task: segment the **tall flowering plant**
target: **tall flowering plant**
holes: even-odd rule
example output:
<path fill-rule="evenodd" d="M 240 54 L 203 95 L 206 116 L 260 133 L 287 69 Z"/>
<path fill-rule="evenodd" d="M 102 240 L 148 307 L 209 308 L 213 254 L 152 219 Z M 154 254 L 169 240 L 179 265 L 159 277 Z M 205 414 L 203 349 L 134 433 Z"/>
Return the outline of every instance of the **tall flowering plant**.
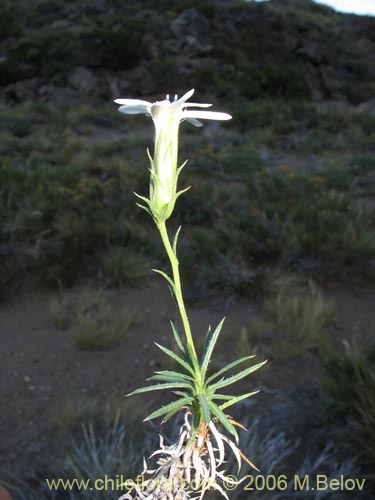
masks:
<path fill-rule="evenodd" d="M 184 303 L 181 285 L 177 247 L 180 227 L 171 241 L 165 224 L 172 214 L 177 199 L 186 189 L 178 191 L 177 185 L 179 175 L 185 164 L 178 166 L 178 137 L 180 124 L 185 120 L 198 127 L 203 126 L 199 119 L 220 120 L 231 120 L 230 114 L 190 108 L 209 108 L 211 104 L 200 104 L 188 102 L 195 90 L 191 90 L 178 99 L 176 95 L 172 103 L 167 95 L 165 100 L 153 103 L 134 99 L 116 99 L 116 103 L 120 105 L 119 111 L 126 114 L 144 114 L 152 118 L 155 128 L 153 157 L 148 150 L 150 165 L 150 189 L 148 198 L 137 194 L 140 201 L 139 205 L 151 215 L 159 232 L 171 265 L 172 276 L 160 270 L 154 270 L 165 278 L 175 297 L 181 318 L 184 334 L 180 335 L 175 325 L 171 323 L 172 333 L 179 350 L 178 354 L 163 346 L 156 344 L 164 353 L 176 362 L 178 369 L 157 371 L 149 380 L 154 381 L 151 385 L 134 390 L 130 395 L 139 394 L 168 389 L 177 399 L 153 411 L 145 420 L 162 418 L 163 424 L 179 412 L 184 412 L 184 422 L 181 427 L 178 440 L 173 446 L 165 446 L 161 437 L 160 448 L 152 455 L 160 455 L 157 469 L 149 471 L 146 464 L 144 473 L 152 476 L 141 485 L 134 483 L 131 491 L 121 499 L 188 499 L 194 494 L 201 498 L 208 489 L 215 488 L 225 496 L 222 481 L 237 481 L 226 476 L 223 467 L 228 449 L 234 453 L 240 470 L 242 460 L 255 467 L 239 448 L 239 438 L 236 428 L 244 428 L 241 424 L 233 419 L 227 412 L 228 408 L 255 394 L 251 392 L 234 396 L 223 393 L 222 389 L 235 383 L 259 369 L 265 362 L 249 366 L 232 375 L 227 375 L 231 370 L 241 365 L 246 365 L 253 356 L 245 356 L 228 364 L 215 373 L 209 373 L 209 363 L 224 322 L 224 318 L 212 332 L 209 327 L 202 354 L 198 355 Z"/>

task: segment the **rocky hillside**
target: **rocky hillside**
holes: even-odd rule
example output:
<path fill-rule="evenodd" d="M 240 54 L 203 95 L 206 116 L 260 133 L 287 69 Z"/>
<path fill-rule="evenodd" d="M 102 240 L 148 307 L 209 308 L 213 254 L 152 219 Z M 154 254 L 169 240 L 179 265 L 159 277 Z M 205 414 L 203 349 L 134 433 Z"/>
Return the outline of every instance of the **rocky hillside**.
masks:
<path fill-rule="evenodd" d="M 233 98 L 279 97 L 284 99 L 343 100 L 357 105 L 374 97 L 375 67 L 372 63 L 375 43 L 375 18 L 341 14 L 309 0 L 272 0 L 260 3 L 238 0 L 142 0 L 137 2 L 119 0 L 3 0 L 0 9 L 0 92 L 7 101 L 17 103 L 29 98 L 72 105 L 79 100 L 108 99 L 122 95 L 150 96 L 176 89 L 182 91 L 193 86 L 208 93 Z"/>

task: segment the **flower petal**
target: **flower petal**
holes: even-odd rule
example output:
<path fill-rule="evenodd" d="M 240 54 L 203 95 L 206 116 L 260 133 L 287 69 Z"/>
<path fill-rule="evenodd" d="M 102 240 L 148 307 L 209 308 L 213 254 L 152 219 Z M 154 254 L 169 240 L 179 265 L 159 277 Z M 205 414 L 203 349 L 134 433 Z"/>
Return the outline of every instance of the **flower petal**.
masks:
<path fill-rule="evenodd" d="M 187 118 L 186 121 L 193 125 L 197 127 L 202 127 L 203 125 L 200 121 L 194 118 Z"/>
<path fill-rule="evenodd" d="M 132 105 L 130 106 L 136 105 L 140 105 L 151 106 L 152 103 L 143 100 L 133 99 L 117 99 L 113 101 L 117 104 L 124 105 Z"/>
<path fill-rule="evenodd" d="M 180 107 L 186 101 L 193 95 L 194 91 L 194 89 L 191 89 L 191 90 L 184 94 L 181 98 L 176 101 L 175 101 L 170 105 L 170 109 L 174 109 Z"/>
<path fill-rule="evenodd" d="M 191 118 L 208 119 L 215 120 L 228 120 L 232 118 L 232 116 L 226 113 L 218 112 L 204 111 L 200 111 L 193 110 L 189 111 L 183 111 L 181 114 L 184 119 Z"/>
<path fill-rule="evenodd" d="M 150 114 L 150 110 L 149 103 L 147 103 L 147 106 L 139 104 L 140 105 L 124 105 L 119 108 L 118 111 L 122 113 L 129 114 Z"/>
<path fill-rule="evenodd" d="M 182 107 L 202 107 L 206 108 L 207 107 L 211 107 L 212 105 L 213 104 L 196 103 L 187 103 Z"/>

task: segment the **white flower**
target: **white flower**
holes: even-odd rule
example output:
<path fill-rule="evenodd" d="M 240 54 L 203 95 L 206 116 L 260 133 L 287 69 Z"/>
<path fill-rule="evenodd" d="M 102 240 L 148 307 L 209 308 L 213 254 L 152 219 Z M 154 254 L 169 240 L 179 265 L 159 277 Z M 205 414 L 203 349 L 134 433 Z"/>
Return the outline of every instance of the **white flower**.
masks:
<path fill-rule="evenodd" d="M 156 128 L 160 127 L 168 121 L 172 115 L 180 121 L 186 120 L 197 126 L 203 125 L 196 119 L 227 120 L 232 118 L 229 114 L 220 112 L 189 110 L 183 108 L 197 107 L 206 108 L 211 106 L 211 104 L 195 103 L 185 103 L 194 94 L 194 88 L 178 99 L 176 95 L 173 103 L 169 99 L 169 95 L 167 95 L 165 100 L 153 103 L 146 101 L 134 99 L 116 99 L 114 102 L 120 105 L 119 111 L 126 114 L 146 114 L 153 118 Z"/>
<path fill-rule="evenodd" d="M 196 126 L 203 126 L 198 119 L 225 120 L 231 119 L 230 115 L 226 113 L 189 109 L 193 107 L 208 108 L 211 104 L 186 103 L 195 91 L 192 89 L 179 99 L 175 98 L 172 103 L 167 95 L 165 100 L 153 103 L 146 101 L 134 99 L 118 99 L 114 102 L 120 105 L 119 111 L 126 114 L 144 114 L 152 117 L 155 126 L 154 147 L 154 158 L 150 157 L 151 167 L 150 199 L 142 197 L 140 198 L 148 204 L 148 209 L 156 221 L 165 221 L 172 213 L 176 199 L 183 191 L 177 193 L 177 179 L 182 167 L 177 168 L 178 152 L 178 133 L 180 123 L 185 120 Z"/>

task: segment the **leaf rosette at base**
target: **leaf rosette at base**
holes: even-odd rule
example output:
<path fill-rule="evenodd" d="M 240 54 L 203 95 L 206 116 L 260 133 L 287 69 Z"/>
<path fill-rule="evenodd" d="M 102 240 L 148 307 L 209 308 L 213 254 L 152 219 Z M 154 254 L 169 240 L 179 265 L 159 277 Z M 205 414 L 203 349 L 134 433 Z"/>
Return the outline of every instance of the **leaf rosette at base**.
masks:
<path fill-rule="evenodd" d="M 235 383 L 262 367 L 267 361 L 261 362 L 246 368 L 231 376 L 227 376 L 227 372 L 253 358 L 255 356 L 245 356 L 230 363 L 211 375 L 207 377 L 207 372 L 210 360 L 224 321 L 224 318 L 213 332 L 209 331 L 207 335 L 203 354 L 199 364 L 194 360 L 192 355 L 185 347 L 173 323 L 172 328 L 176 342 L 181 354 L 177 354 L 166 347 L 156 344 L 162 351 L 170 357 L 180 366 L 180 370 L 171 371 L 167 370 L 159 371 L 148 379 L 159 383 L 137 389 L 128 395 L 132 395 L 161 390 L 170 390 L 180 398 L 154 411 L 146 417 L 145 421 L 163 417 L 162 423 L 167 421 L 178 412 L 185 408 L 191 410 L 194 416 L 192 426 L 190 444 L 194 441 L 202 420 L 208 427 L 214 417 L 238 442 L 238 434 L 231 418 L 224 413 L 226 409 L 252 396 L 259 391 L 255 391 L 235 396 L 224 394 L 218 391 Z"/>

